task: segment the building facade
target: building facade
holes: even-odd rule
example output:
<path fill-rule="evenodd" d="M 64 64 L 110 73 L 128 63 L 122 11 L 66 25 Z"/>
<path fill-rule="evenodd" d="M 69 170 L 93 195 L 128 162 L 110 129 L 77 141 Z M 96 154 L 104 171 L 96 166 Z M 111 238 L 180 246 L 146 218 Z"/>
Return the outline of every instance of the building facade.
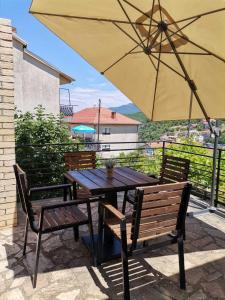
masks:
<path fill-rule="evenodd" d="M 98 142 L 98 138 L 101 145 L 102 154 L 104 157 L 108 157 L 117 156 L 121 152 L 127 153 L 133 149 L 137 149 L 138 135 L 138 130 L 141 123 L 135 120 L 116 112 L 114 112 L 106 108 L 101 108 L 99 113 L 99 109 L 96 107 L 92 108 L 87 108 L 73 114 L 73 118 L 64 118 L 68 121 L 70 129 L 78 125 L 85 125 L 93 127 L 97 132 L 93 134 L 88 134 L 84 137 L 89 141 Z M 98 124 L 98 119 L 99 121 L 99 127 Z"/>
<path fill-rule="evenodd" d="M 60 93 L 59 89 L 61 85 L 70 83 L 75 80 L 59 70 L 28 50 L 26 42 L 19 37 L 13 32 L 13 52 L 14 62 L 15 92 L 15 104 L 17 109 L 24 113 L 28 111 L 32 112 L 37 105 L 42 105 L 46 110 L 47 113 L 59 114 L 60 110 Z"/>

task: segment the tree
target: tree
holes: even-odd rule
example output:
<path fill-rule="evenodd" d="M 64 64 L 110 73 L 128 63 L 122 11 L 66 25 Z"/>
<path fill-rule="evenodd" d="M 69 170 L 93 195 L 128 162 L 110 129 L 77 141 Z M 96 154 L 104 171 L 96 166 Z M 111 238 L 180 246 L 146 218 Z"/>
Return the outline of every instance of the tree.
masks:
<path fill-rule="evenodd" d="M 67 125 L 63 121 L 61 115 L 55 116 L 52 114 L 46 114 L 45 110 L 41 105 L 35 108 L 34 113 L 30 113 L 28 112 L 24 114 L 17 112 L 15 119 L 16 147 L 16 159 L 19 164 L 28 174 L 29 184 L 32 186 L 52 184 L 62 182 L 64 170 L 64 153 L 73 149 L 73 143 Z"/>

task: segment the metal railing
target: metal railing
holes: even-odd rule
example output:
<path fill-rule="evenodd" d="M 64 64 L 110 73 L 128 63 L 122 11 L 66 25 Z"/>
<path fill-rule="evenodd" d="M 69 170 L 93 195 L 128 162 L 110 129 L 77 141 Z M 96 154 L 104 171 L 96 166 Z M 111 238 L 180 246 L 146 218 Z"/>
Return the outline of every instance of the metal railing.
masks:
<path fill-rule="evenodd" d="M 163 155 L 166 154 L 187 158 L 190 160 L 190 168 L 189 179 L 193 185 L 193 193 L 205 201 L 209 201 L 211 186 L 212 165 L 213 149 L 201 146 L 170 142 L 163 142 L 161 148 L 153 149 L 145 142 L 120 142 L 96 143 L 51 144 L 39 145 L 16 145 L 16 160 L 27 173 L 29 182 L 31 186 L 51 184 L 62 182 L 65 170 L 64 163 L 64 153 L 83 150 L 96 151 L 96 162 L 98 167 L 104 166 L 104 162 L 109 156 L 115 159 L 117 166 L 128 166 L 145 173 L 159 175 Z M 225 151 L 218 148 L 217 160 L 216 197 L 215 205 L 221 204 L 225 206 Z M 110 145 L 110 149 L 102 149 L 102 145 Z"/>

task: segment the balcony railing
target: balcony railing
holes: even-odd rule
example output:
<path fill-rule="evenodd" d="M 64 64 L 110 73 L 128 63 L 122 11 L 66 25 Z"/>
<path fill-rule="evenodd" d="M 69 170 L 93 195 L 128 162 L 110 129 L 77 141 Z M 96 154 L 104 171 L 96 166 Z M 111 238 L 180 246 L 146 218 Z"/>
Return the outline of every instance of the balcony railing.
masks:
<path fill-rule="evenodd" d="M 213 149 L 201 146 L 170 142 L 163 142 L 162 148 L 153 149 L 145 142 L 117 142 L 103 143 L 110 145 L 110 149 L 105 150 L 101 148 L 101 143 L 94 143 L 53 144 L 37 145 L 18 145 L 16 148 L 16 161 L 24 168 L 28 175 L 28 180 L 31 186 L 43 185 L 62 182 L 65 170 L 64 163 L 64 153 L 83 150 L 96 151 L 97 155 L 96 162 L 99 167 L 104 166 L 104 161 L 110 156 L 115 159 L 117 166 L 128 166 L 147 174 L 154 174 L 159 175 L 163 155 L 169 154 L 190 159 L 190 168 L 189 179 L 193 185 L 193 194 L 197 195 L 203 200 L 208 202 L 210 197 L 213 153 Z M 225 205 L 225 150 L 219 149 L 217 155 L 217 168 L 216 189 L 215 193 L 216 197 L 215 205 Z"/>

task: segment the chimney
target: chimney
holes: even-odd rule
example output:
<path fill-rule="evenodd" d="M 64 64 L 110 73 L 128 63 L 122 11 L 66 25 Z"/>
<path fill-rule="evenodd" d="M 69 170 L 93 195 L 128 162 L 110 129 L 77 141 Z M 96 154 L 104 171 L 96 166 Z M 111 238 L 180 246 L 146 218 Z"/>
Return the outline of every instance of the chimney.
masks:
<path fill-rule="evenodd" d="M 111 113 L 111 118 L 114 119 L 116 118 L 116 113 L 117 112 L 113 111 Z"/>

